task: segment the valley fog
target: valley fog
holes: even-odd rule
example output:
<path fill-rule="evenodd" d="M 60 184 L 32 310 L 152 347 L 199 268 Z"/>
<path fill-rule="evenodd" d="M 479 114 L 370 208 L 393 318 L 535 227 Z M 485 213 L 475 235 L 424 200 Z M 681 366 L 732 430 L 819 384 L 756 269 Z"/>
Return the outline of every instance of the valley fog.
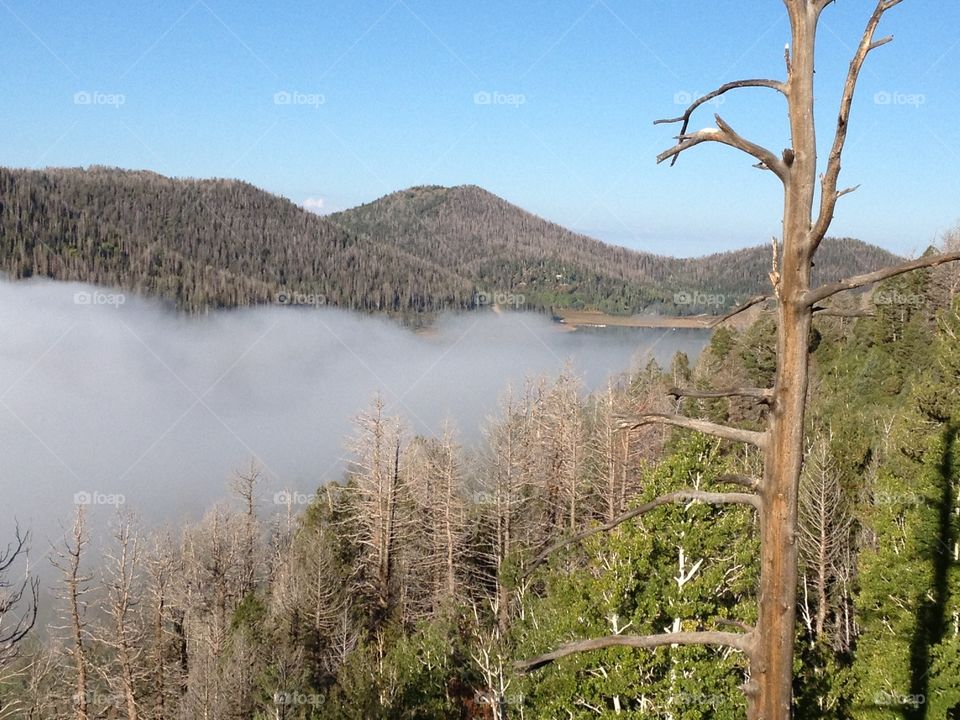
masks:
<path fill-rule="evenodd" d="M 262 468 L 261 515 L 276 513 L 275 494 L 287 489 L 301 496 L 343 476 L 345 439 L 352 432 L 351 419 L 370 405 L 376 393 L 382 393 L 387 413 L 402 416 L 412 433 L 438 433 L 446 419 L 452 420 L 464 445 L 477 444 L 485 418 L 496 413 L 499 399 L 510 385 L 519 388 L 527 377 L 556 374 L 568 360 L 588 391 L 604 386 L 607 378 L 654 358 L 664 366 L 678 349 L 695 359 L 709 336 L 702 330 L 571 331 L 541 315 L 491 312 L 440 317 L 427 332 L 415 333 L 390 320 L 331 309 L 276 307 L 216 312 L 196 318 L 178 313 L 159 303 L 109 291 L 75 283 L 0 281 L 0 474 L 4 486 L 3 538 L 11 537 L 13 520 L 33 531 L 34 556 L 40 557 L 70 521 L 76 501 L 86 502 L 98 527 L 119 501 L 153 526 L 197 517 L 227 493 L 227 479 L 254 460 Z"/>

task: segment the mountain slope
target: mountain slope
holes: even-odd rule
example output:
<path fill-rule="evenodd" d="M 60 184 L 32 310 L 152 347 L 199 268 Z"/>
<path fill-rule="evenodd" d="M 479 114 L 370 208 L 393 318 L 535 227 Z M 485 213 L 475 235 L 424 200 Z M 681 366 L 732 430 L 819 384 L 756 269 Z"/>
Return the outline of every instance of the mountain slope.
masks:
<path fill-rule="evenodd" d="M 39 276 L 117 286 L 167 298 L 190 311 L 271 302 L 283 291 L 324 296 L 330 304 L 365 310 L 430 310 L 469 304 L 475 292 L 471 283 L 453 271 L 396 249 L 356 238 L 326 220 L 306 212 L 289 201 L 235 180 L 179 180 L 150 173 L 95 168 L 34 171 L 0 169 L 0 269 L 17 278 Z"/>
<path fill-rule="evenodd" d="M 330 216 L 341 227 L 377 243 L 386 243 L 420 257 L 442 258 L 445 266 L 456 267 L 492 291 L 517 292 L 537 306 L 592 307 L 614 313 L 630 313 L 653 308 L 673 312 L 705 309 L 676 307 L 673 301 L 676 292 L 749 296 L 769 289 L 770 246 L 761 246 L 698 258 L 671 258 L 610 245 L 570 231 L 531 214 L 476 186 L 443 187 L 425 186 L 393 193 L 373 202 Z M 827 239 L 821 247 L 814 273 L 814 282 L 827 282 L 875 269 L 899 260 L 894 254 L 859 241 Z"/>
<path fill-rule="evenodd" d="M 569 307 L 633 313 L 653 308 L 675 313 L 675 292 L 723 293 L 734 297 L 758 292 L 768 284 L 769 248 L 762 247 L 691 260 L 662 257 L 608 245 L 549 223 L 475 186 L 411 188 L 326 218 L 313 215 L 288 201 L 236 180 L 172 179 L 149 172 L 94 167 L 89 169 L 0 170 L 0 270 L 15 278 L 39 276 L 109 285 L 166 298 L 189 311 L 275 302 L 279 294 L 321 296 L 331 305 L 369 311 L 416 313 L 476 307 L 478 293 L 514 293 L 532 308 Z M 824 280 L 871 270 L 894 259 L 891 254 L 869 245 L 847 240 L 826 242 L 817 261 Z"/>

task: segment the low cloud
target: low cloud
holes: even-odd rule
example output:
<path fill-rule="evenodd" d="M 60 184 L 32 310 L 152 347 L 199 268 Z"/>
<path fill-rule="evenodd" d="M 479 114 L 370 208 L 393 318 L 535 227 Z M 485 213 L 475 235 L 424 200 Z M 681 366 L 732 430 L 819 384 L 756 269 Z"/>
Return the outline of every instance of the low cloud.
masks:
<path fill-rule="evenodd" d="M 589 389 L 602 387 L 609 375 L 654 356 L 664 365 L 678 348 L 695 356 L 707 337 L 697 331 L 571 331 L 538 314 L 486 312 L 440 317 L 428 332 L 414 333 L 389 320 L 327 308 L 275 306 L 189 317 L 153 301 L 86 285 L 45 281 L 0 282 L 0 324 L 5 330 L 0 356 L 0 462 L 5 511 L 0 519 L 0 547 L 15 520 L 34 530 L 34 547 L 40 554 L 60 537 L 78 502 L 85 504 L 98 526 L 121 504 L 154 525 L 196 518 L 225 495 L 228 476 L 254 458 L 264 469 L 263 514 L 276 510 L 270 499 L 281 490 L 309 494 L 325 483 L 343 478 L 344 440 L 351 431 L 351 418 L 368 407 L 375 393 L 382 393 L 390 413 L 402 416 L 416 434 L 437 432 L 448 417 L 454 420 L 465 444 L 477 443 L 484 420 L 496 412 L 499 397 L 510 384 L 521 387 L 526 377 L 557 373 L 569 358 Z M 100 296 L 124 302 L 93 301 Z"/>
<path fill-rule="evenodd" d="M 326 209 L 326 200 L 322 197 L 308 197 L 303 201 L 302 206 L 305 210 L 320 215 L 328 214 L 330 211 Z"/>

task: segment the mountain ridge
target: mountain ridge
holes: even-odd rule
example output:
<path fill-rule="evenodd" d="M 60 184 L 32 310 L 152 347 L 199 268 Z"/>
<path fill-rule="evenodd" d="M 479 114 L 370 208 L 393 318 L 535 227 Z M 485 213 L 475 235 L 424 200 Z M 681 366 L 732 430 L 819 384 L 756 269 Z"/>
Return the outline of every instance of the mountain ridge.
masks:
<path fill-rule="evenodd" d="M 731 296 L 758 293 L 767 282 L 771 250 L 762 246 L 697 258 L 676 258 L 634 251 L 574 232 L 522 209 L 476 185 L 411 187 L 329 216 L 319 216 L 240 179 L 175 179 L 149 171 L 92 166 L 88 168 L 0 169 L 0 270 L 15 279 L 35 276 L 90 282 L 169 299 L 188 312 L 277 302 L 279 296 L 292 294 L 322 297 L 328 305 L 363 311 L 407 315 L 477 308 L 490 293 L 510 294 L 529 310 L 549 311 L 553 308 L 594 309 L 616 314 L 645 312 L 694 313 L 705 309 L 674 304 L 675 295 L 686 293 L 725 293 Z M 818 258 L 824 281 L 871 270 L 897 259 L 892 253 L 856 240 L 826 240 Z"/>

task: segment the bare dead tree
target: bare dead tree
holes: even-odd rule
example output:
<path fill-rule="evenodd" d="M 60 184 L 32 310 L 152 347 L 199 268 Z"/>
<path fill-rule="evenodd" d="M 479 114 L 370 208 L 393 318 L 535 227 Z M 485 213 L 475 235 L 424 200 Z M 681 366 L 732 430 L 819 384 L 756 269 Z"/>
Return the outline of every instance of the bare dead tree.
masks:
<path fill-rule="evenodd" d="M 75 720 L 89 720 L 91 713 L 89 706 L 90 670 L 87 642 L 89 635 L 86 613 L 88 605 L 86 596 L 90 589 L 91 575 L 84 574 L 81 567 L 84 552 L 88 544 L 85 521 L 84 505 L 78 503 L 73 526 L 67 533 L 61 546 L 56 547 L 51 562 L 61 575 L 59 598 L 64 604 L 60 611 L 67 624 L 53 628 L 69 633 L 66 651 L 74 667 L 74 687 L 73 708 Z"/>
<path fill-rule="evenodd" d="M 184 530 L 180 554 L 182 564 L 177 577 L 174 604 L 178 612 L 173 622 L 181 659 L 181 671 L 186 685 L 183 699 L 185 711 L 191 716 L 216 717 L 225 712 L 231 700 L 228 696 L 224 665 L 217 660 L 228 656 L 231 618 L 243 597 L 244 581 L 244 517 L 220 505 L 208 512 L 201 522 Z"/>
<path fill-rule="evenodd" d="M 518 542 L 515 520 L 528 499 L 523 482 L 525 425 L 521 411 L 522 406 L 510 389 L 501 402 L 502 417 L 485 428 L 486 441 L 489 451 L 484 460 L 481 475 L 485 481 L 475 495 L 481 510 L 481 523 L 486 527 L 490 545 L 482 551 L 482 559 L 492 572 L 484 579 L 494 586 L 492 605 L 495 610 L 499 632 L 506 633 L 509 622 L 510 588 L 505 578 L 506 565 Z"/>
<path fill-rule="evenodd" d="M 838 467 L 831 454 L 827 438 L 817 437 L 809 449 L 800 482 L 798 511 L 799 551 L 803 574 L 804 589 L 811 580 L 815 594 L 814 610 L 810 609 L 809 600 L 806 596 L 803 604 L 805 621 L 812 642 L 823 637 L 832 605 L 832 587 L 843 573 L 841 566 L 846 557 L 851 536 L 852 516 L 848 511 L 843 495 Z"/>
<path fill-rule="evenodd" d="M 256 513 L 256 492 L 263 475 L 252 459 L 246 471 L 235 471 L 229 483 L 231 489 L 242 504 L 243 521 L 241 531 L 243 536 L 239 539 L 241 558 L 240 596 L 245 595 L 254 589 L 257 581 L 256 572 L 258 561 L 257 552 L 260 529 Z"/>
<path fill-rule="evenodd" d="M 759 608 L 757 626 L 734 633 L 709 630 L 646 636 L 619 635 L 576 642 L 520 664 L 521 671 L 533 669 L 575 652 L 614 646 L 649 648 L 681 644 L 720 645 L 745 652 L 750 675 L 744 686 L 750 720 L 780 720 L 791 717 L 798 578 L 798 490 L 803 458 L 805 406 L 809 381 L 808 360 L 811 323 L 815 305 L 837 294 L 915 270 L 958 260 L 960 252 L 941 253 L 812 288 L 811 271 L 814 256 L 831 225 L 838 200 L 856 188 L 837 189 L 857 81 L 868 54 L 891 41 L 891 37 L 874 38 L 881 19 L 902 0 L 877 0 L 847 71 L 831 147 L 819 180 L 819 203 L 816 207 L 818 167 L 814 105 L 815 37 L 822 13 L 833 0 L 784 0 L 791 27 L 791 40 L 786 49 L 786 80 L 753 79 L 728 83 L 693 102 L 681 116 L 658 122 L 682 123 L 676 144 L 656 158 L 674 163 L 684 151 L 705 143 L 718 143 L 738 149 L 757 161 L 756 167 L 770 172 L 782 183 L 784 195 L 782 251 L 771 275 L 772 294 L 752 299 L 725 317 L 772 297 L 777 307 L 777 360 L 775 376 L 768 400 L 765 430 L 757 432 L 672 414 L 651 414 L 628 420 L 623 425 L 628 429 L 658 422 L 756 446 L 764 455 L 763 474 L 750 496 L 759 509 L 760 559 Z M 717 114 L 714 127 L 688 132 L 693 113 L 709 100 L 739 88 L 763 88 L 782 94 L 787 103 L 791 143 L 780 155 L 743 137 Z M 738 502 L 730 493 L 720 493 L 702 500 L 715 503 Z M 675 500 L 689 500 L 689 495 L 678 494 Z"/>
<path fill-rule="evenodd" d="M 47 718 L 68 716 L 69 711 L 65 708 L 60 690 L 69 684 L 63 672 L 61 652 L 54 641 L 35 646 L 22 657 L 27 664 L 20 675 L 20 690 L 17 697 L 6 705 L 0 706 L 0 718 L 5 720 L 9 717 L 19 720 L 43 720 Z"/>
<path fill-rule="evenodd" d="M 453 426 L 449 422 L 444 425 L 441 439 L 418 438 L 409 445 L 406 461 L 410 495 L 413 507 L 413 532 L 404 550 L 418 569 L 412 581 L 420 586 L 417 594 L 422 597 L 423 612 L 430 615 L 458 597 L 463 583 L 462 573 L 467 531 L 466 506 L 460 462 L 460 449 Z"/>
<path fill-rule="evenodd" d="M 472 608 L 474 624 L 474 650 L 470 653 L 474 668 L 478 670 L 485 688 L 475 698 L 479 705 L 488 707 L 492 720 L 504 720 L 507 716 L 508 693 L 512 680 L 508 671 L 509 665 L 508 657 L 502 643 L 502 636 L 497 624 L 487 626 L 483 620 L 483 616 L 475 603 Z"/>
<path fill-rule="evenodd" d="M 36 623 L 38 607 L 39 589 L 38 579 L 30 577 L 28 565 L 22 580 L 15 581 L 8 578 L 20 561 L 26 559 L 29 545 L 30 533 L 24 532 L 17 526 L 15 530 L 14 541 L 8 544 L 3 552 L 0 552 L 0 669 L 7 665 L 17 657 L 21 643 Z"/>
<path fill-rule="evenodd" d="M 401 504 L 408 490 L 404 485 L 401 474 L 401 462 L 404 432 L 398 420 L 384 416 L 383 398 L 377 397 L 371 410 L 356 419 L 357 432 L 350 444 L 354 456 L 351 471 L 351 483 L 347 489 L 354 507 L 356 523 L 351 523 L 354 539 L 362 548 L 358 566 L 360 590 L 372 594 L 379 617 L 384 618 L 396 607 L 397 555 L 400 535 L 406 528 L 410 519 L 401 517 Z"/>
<path fill-rule="evenodd" d="M 177 558 L 171 550 L 172 540 L 168 535 L 155 538 L 144 559 L 146 578 L 145 601 L 149 640 L 148 660 L 151 689 L 151 717 L 162 718 L 167 716 L 168 697 L 175 689 L 178 683 L 170 683 L 169 679 L 175 673 L 169 668 L 168 652 L 171 648 L 170 614 L 171 587 L 177 566 Z"/>
<path fill-rule="evenodd" d="M 619 431 L 619 419 L 628 410 L 629 399 L 623 388 L 617 386 L 611 381 L 604 392 L 595 399 L 592 405 L 592 425 L 589 437 L 588 451 L 593 468 L 592 493 L 596 495 L 599 502 L 595 512 L 609 522 L 622 513 L 628 500 L 637 489 L 633 483 L 636 451 L 639 445 L 631 434 Z"/>
<path fill-rule="evenodd" d="M 541 439 L 548 468 L 546 493 L 552 505 L 551 514 L 557 527 L 565 526 L 572 531 L 581 520 L 581 507 L 585 490 L 582 485 L 582 449 L 584 445 L 584 434 L 581 399 L 579 395 L 579 382 L 574 375 L 571 367 L 565 367 L 549 391 L 541 405 L 542 434 Z"/>
<path fill-rule="evenodd" d="M 113 535 L 114 546 L 105 553 L 106 566 L 103 576 L 103 586 L 106 591 L 104 607 L 105 623 L 97 634 L 98 641 L 111 650 L 114 662 L 99 669 L 117 699 L 122 699 L 126 720 L 140 720 L 139 686 L 148 673 L 142 662 L 144 652 L 145 632 L 140 614 L 141 587 L 140 580 L 142 549 L 140 539 L 129 517 L 118 513 Z"/>

